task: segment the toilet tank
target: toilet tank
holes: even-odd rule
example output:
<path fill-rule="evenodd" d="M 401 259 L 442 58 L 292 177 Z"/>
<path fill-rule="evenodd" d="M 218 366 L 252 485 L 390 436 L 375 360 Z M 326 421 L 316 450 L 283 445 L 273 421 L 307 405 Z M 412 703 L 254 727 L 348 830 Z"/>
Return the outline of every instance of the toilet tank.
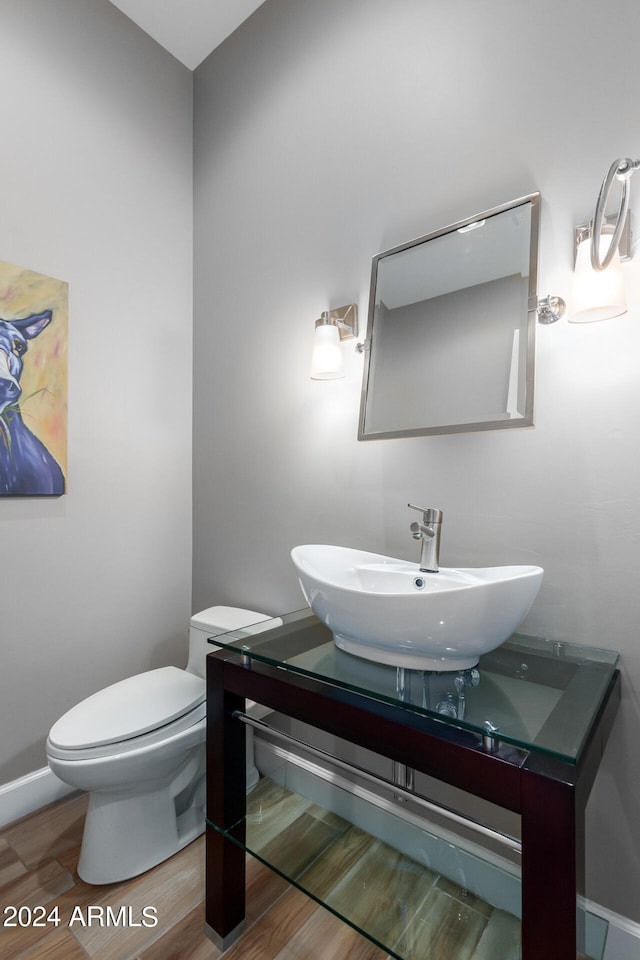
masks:
<path fill-rule="evenodd" d="M 257 623 L 273 620 L 269 615 L 246 609 L 226 606 L 213 606 L 201 612 L 196 614 L 191 618 L 189 636 L 189 655 L 186 670 L 203 678 L 206 676 L 206 656 L 217 648 L 213 645 L 207 642 L 210 637 Z M 272 625 L 281 622 L 278 617 Z"/>

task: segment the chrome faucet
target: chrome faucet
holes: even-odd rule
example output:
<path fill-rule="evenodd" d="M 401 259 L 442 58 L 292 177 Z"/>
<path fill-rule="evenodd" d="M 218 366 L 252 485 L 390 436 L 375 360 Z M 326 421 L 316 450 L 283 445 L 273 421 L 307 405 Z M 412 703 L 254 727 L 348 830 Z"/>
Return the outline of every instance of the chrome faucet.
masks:
<path fill-rule="evenodd" d="M 443 516 L 442 511 L 432 508 L 422 508 L 408 503 L 409 508 L 417 510 L 423 514 L 422 522 L 412 522 L 409 527 L 414 540 L 421 541 L 420 572 L 439 572 L 439 555 L 441 528 Z"/>

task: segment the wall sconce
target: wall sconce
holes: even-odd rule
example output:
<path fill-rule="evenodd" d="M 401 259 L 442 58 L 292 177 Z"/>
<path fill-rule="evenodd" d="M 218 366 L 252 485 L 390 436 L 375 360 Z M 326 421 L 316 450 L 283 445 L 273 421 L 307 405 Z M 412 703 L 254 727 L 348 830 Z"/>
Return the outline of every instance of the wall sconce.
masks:
<path fill-rule="evenodd" d="M 323 311 L 320 318 L 315 321 L 315 330 L 311 369 L 311 379 L 336 379 L 344 376 L 343 355 L 341 345 L 342 341 L 355 338 L 358 332 L 357 319 L 357 305 L 352 304 L 329 311 Z"/>
<path fill-rule="evenodd" d="M 592 224 L 582 224 L 574 230 L 574 277 L 571 304 L 570 322 L 590 322 L 614 318 L 625 313 L 627 309 L 624 283 L 621 266 L 621 259 L 630 259 L 629 244 L 630 238 L 629 221 L 627 215 L 625 231 L 621 236 L 618 250 L 614 250 L 606 269 L 595 269 L 592 264 L 593 232 Z M 609 222 L 603 226 L 597 250 L 598 257 L 608 256 L 607 249 L 612 243 L 613 224 Z"/>
<path fill-rule="evenodd" d="M 574 235 L 574 279 L 571 315 L 568 319 L 572 322 L 587 322 L 608 319 L 624 314 L 627 308 L 624 285 L 620 262 L 631 258 L 630 220 L 628 211 L 630 196 L 629 179 L 640 166 L 640 160 L 626 159 L 615 160 L 604 179 L 598 197 L 593 221 L 575 228 Z M 605 217 L 605 209 L 614 181 L 621 182 L 621 193 L 619 209 L 615 216 Z"/>

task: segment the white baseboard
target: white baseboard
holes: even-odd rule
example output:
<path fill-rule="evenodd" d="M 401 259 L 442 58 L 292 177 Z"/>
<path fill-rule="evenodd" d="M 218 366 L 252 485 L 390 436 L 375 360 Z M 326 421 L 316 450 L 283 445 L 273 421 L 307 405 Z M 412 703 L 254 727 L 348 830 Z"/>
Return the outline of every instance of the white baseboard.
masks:
<path fill-rule="evenodd" d="M 16 780 L 0 786 L 0 828 L 36 810 L 73 792 L 73 789 L 58 779 L 49 768 L 45 767 L 30 773 Z"/>
<path fill-rule="evenodd" d="M 640 955 L 640 925 L 629 919 L 591 901 L 586 901 L 585 905 L 588 911 L 604 919 L 609 925 L 603 960 L 636 960 Z"/>

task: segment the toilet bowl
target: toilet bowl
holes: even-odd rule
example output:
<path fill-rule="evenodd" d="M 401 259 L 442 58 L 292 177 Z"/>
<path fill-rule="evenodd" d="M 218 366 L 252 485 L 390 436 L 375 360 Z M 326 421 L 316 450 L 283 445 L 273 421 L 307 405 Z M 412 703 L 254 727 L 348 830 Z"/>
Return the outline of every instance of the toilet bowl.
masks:
<path fill-rule="evenodd" d="M 54 724 L 47 740 L 47 760 L 52 771 L 65 783 L 90 794 L 77 873 L 85 882 L 95 884 L 118 882 L 140 874 L 177 852 L 202 833 L 205 825 L 206 656 L 216 648 L 207 640 L 216 635 L 271 619 L 254 611 L 218 606 L 195 615 L 190 623 L 188 664 L 185 670 L 170 665 L 122 680 L 94 694 L 73 707 Z M 259 778 L 254 764 L 252 730 L 247 730 L 247 790 L 251 789 Z M 248 712 L 260 709 L 249 703 Z"/>

